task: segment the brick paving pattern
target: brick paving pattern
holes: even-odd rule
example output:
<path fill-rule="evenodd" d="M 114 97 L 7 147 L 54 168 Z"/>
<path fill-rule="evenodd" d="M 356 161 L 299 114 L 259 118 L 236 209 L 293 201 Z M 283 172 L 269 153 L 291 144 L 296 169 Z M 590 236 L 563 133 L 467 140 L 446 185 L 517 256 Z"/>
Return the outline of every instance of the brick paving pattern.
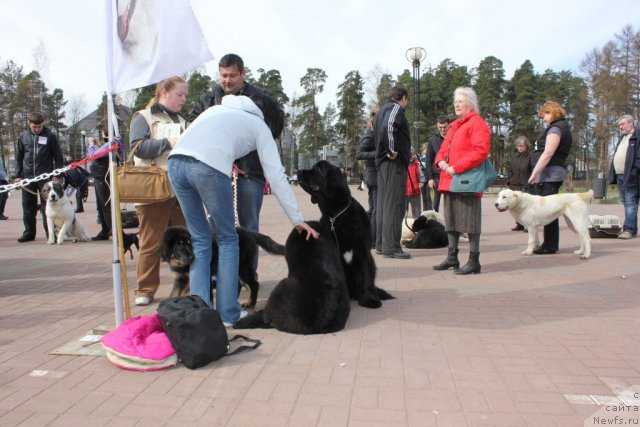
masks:
<path fill-rule="evenodd" d="M 243 331 L 264 343 L 258 350 L 219 360 L 193 372 L 182 366 L 150 374 L 119 370 L 102 357 L 49 355 L 53 350 L 100 325 L 114 325 L 111 242 L 68 243 L 61 247 L 46 245 L 41 224 L 35 242 L 16 243 L 23 230 L 19 192 L 15 192 L 7 207 L 8 221 L 0 221 L 0 424 L 4 426 L 143 425 L 319 426 L 583 426 L 598 411 L 608 419 L 629 413 L 604 412 L 603 401 L 624 402 L 624 390 L 640 390 L 640 240 L 594 239 L 592 260 L 584 261 L 573 253 L 579 241 L 561 219 L 561 247 L 558 255 L 523 257 L 527 234 L 509 231 L 515 224 L 511 216 L 493 209 L 494 195 L 484 197 L 480 275 L 456 276 L 451 271 L 437 272 L 430 268 L 444 258 L 447 249 L 408 250 L 414 257 L 407 261 L 374 256 L 378 267 L 377 284 L 397 297 L 374 311 L 354 304 L 345 330 L 331 335 L 297 336 L 270 330 Z M 266 196 L 260 230 L 282 243 L 291 229 L 273 196 Z M 259 307 L 286 271 L 284 259 L 261 252 Z M 92 198 L 79 216 L 91 236 L 99 232 Z M 298 186 L 294 189 L 307 219 L 317 219 L 320 213 Z M 591 204 L 589 213 L 624 215 L 621 205 Z M 169 295 L 173 276 L 163 264 L 159 300 Z M 131 302 L 135 285 L 135 260 L 126 257 Z M 148 307 L 132 307 L 133 315 L 154 313 L 157 302 Z M 469 246 L 461 243 L 461 261 L 465 263 Z M 352 191 L 365 207 L 366 192 Z"/>

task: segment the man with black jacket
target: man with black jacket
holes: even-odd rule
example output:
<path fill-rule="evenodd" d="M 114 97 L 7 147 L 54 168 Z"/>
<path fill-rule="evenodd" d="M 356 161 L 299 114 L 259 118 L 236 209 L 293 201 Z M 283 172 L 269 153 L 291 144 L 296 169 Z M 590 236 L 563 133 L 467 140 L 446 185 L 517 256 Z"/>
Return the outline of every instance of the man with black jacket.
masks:
<path fill-rule="evenodd" d="M 359 144 L 356 154 L 356 160 L 363 160 L 366 168 L 364 179 L 368 189 L 368 200 L 369 214 L 372 232 L 372 241 L 375 246 L 376 239 L 376 213 L 377 195 L 378 189 L 377 184 L 376 153 L 376 149 L 375 138 L 373 132 L 373 124 L 376 112 L 372 110 L 367 129 Z"/>
<path fill-rule="evenodd" d="M 242 58 L 235 54 L 226 54 L 219 60 L 220 85 L 202 96 L 187 118 L 188 122 L 193 122 L 198 116 L 208 108 L 215 105 L 220 105 L 223 96 L 231 94 L 248 96 L 260 109 L 264 116 L 264 120 L 271 132 L 274 139 L 279 138 L 284 126 L 284 113 L 280 105 L 272 97 L 269 93 L 244 81 L 246 75 Z M 255 232 L 259 232 L 259 216 L 263 200 L 263 192 L 266 180 L 256 151 L 253 151 L 235 162 L 239 172 L 237 184 L 238 210 L 238 216 L 239 222 L 242 227 Z M 257 256 L 254 267 L 257 267 Z"/>
<path fill-rule="evenodd" d="M 32 112 L 28 117 L 29 130 L 24 131 L 18 136 L 16 161 L 17 165 L 16 179 L 33 178 L 45 173 L 49 173 L 63 166 L 63 159 L 57 137 L 44 124 L 45 119 L 41 112 Z M 45 211 L 46 203 L 44 196 L 43 187 L 50 179 L 30 183 L 22 187 L 23 221 L 25 228 L 22 236 L 16 240 L 21 243 L 35 240 L 36 232 L 36 218 L 38 207 L 38 192 L 40 197 L 40 209 L 45 232 L 48 236 L 47 224 Z"/>
<path fill-rule="evenodd" d="M 640 129 L 634 128 L 634 118 L 630 115 L 624 115 L 618 119 L 618 125 L 620 132 L 620 137 L 614 152 L 609 170 L 608 180 L 612 184 L 617 184 L 618 186 L 621 202 L 624 206 L 625 215 L 623 229 L 618 238 L 623 239 L 628 239 L 636 237 L 638 231 L 637 218 L 638 207 L 640 191 L 640 146 L 639 142 L 640 134 Z"/>
<path fill-rule="evenodd" d="M 436 126 L 440 134 L 432 136 L 427 142 L 426 165 L 427 184 L 423 187 L 423 191 L 429 192 L 432 187 L 434 190 L 433 204 L 432 206 L 435 211 L 439 213 L 439 210 L 441 195 L 438 188 L 440 177 L 440 168 L 434 168 L 433 162 L 449 129 L 449 120 L 447 116 L 442 115 L 438 116 Z M 431 209 L 428 206 L 426 210 Z"/>
<path fill-rule="evenodd" d="M 411 146 L 409 125 L 404 112 L 407 102 L 408 92 L 404 87 L 394 86 L 390 92 L 389 98 L 376 115 L 374 122 L 374 132 L 376 143 L 376 159 L 378 190 L 376 237 L 376 253 L 388 258 L 409 259 L 411 255 L 402 251 L 400 244 L 402 228 L 402 223 L 407 207 L 405 187 L 407 170 L 411 156 Z"/>

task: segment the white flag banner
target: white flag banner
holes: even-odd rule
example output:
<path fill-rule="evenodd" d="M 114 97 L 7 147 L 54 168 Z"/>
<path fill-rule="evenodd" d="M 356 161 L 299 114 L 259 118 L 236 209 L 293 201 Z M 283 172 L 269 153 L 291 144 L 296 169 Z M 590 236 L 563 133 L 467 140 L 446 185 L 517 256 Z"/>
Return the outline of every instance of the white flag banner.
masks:
<path fill-rule="evenodd" d="M 199 24 L 193 12 L 189 0 L 105 0 L 107 12 L 107 76 L 110 93 L 119 93 L 126 90 L 142 87 L 176 75 L 180 75 L 213 59 Z"/>

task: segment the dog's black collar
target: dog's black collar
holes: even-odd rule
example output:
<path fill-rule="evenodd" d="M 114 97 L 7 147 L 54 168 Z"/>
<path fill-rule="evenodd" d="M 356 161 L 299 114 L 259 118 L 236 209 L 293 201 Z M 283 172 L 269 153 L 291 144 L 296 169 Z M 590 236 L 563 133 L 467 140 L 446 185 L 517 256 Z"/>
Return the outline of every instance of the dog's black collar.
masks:
<path fill-rule="evenodd" d="M 334 217 L 329 217 L 330 225 L 331 223 L 331 230 L 334 231 L 335 231 L 334 223 L 337 218 L 342 214 L 350 207 L 352 200 L 350 199 L 348 205 Z"/>

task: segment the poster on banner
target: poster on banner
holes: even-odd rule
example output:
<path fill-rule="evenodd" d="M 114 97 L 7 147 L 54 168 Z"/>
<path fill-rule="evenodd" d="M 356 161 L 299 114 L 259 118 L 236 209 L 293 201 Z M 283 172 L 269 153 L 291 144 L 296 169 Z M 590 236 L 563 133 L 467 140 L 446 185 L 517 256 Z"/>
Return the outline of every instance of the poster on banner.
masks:
<path fill-rule="evenodd" d="M 107 68 L 108 88 L 111 93 L 118 93 L 131 89 L 142 87 L 191 70 L 213 59 L 200 26 L 188 0 L 105 0 L 107 11 L 106 15 L 107 25 Z"/>

